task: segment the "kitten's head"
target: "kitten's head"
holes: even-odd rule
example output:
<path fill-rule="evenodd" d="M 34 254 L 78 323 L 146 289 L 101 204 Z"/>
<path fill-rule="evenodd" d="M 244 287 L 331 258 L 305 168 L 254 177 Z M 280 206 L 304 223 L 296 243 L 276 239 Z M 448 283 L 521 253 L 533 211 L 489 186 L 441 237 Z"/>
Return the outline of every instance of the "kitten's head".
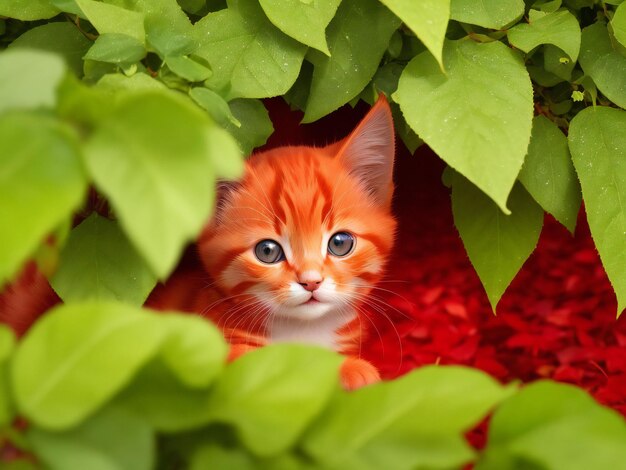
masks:
<path fill-rule="evenodd" d="M 283 147 L 255 155 L 248 160 L 245 176 L 241 181 L 226 188 L 214 219 L 204 232 L 199 242 L 200 253 L 206 268 L 226 296 L 237 296 L 263 314 L 304 319 L 318 318 L 332 311 L 340 314 L 361 301 L 380 278 L 393 243 L 395 224 L 390 208 L 393 189 L 394 136 L 392 119 L 388 103 L 382 98 L 350 135 L 338 143 L 322 148 L 304 147 Z"/>

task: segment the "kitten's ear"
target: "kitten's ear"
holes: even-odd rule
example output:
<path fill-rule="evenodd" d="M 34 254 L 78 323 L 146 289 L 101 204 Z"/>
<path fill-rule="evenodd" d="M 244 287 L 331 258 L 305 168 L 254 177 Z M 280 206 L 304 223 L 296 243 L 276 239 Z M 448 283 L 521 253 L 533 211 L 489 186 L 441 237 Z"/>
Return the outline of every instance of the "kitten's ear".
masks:
<path fill-rule="evenodd" d="M 393 169 L 395 150 L 395 137 L 391 110 L 385 96 L 381 94 L 377 102 L 350 135 L 339 143 L 337 156 L 348 170 L 363 182 L 379 204 L 389 206 L 393 192 Z"/>

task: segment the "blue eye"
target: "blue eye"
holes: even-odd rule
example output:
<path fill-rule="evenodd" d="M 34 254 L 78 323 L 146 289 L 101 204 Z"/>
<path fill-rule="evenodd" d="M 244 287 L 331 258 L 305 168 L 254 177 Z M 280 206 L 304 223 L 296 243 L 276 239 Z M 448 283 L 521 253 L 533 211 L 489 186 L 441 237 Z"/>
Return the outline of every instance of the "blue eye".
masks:
<path fill-rule="evenodd" d="M 352 252 L 356 243 L 356 238 L 351 234 L 347 232 L 338 232 L 331 236 L 328 245 L 328 252 L 333 255 L 339 257 L 344 257 Z"/>
<path fill-rule="evenodd" d="M 254 251 L 256 256 L 258 260 L 264 263 L 269 264 L 274 264 L 284 260 L 285 258 L 283 250 L 280 244 L 273 240 L 267 239 L 261 241 L 256 244 Z"/>

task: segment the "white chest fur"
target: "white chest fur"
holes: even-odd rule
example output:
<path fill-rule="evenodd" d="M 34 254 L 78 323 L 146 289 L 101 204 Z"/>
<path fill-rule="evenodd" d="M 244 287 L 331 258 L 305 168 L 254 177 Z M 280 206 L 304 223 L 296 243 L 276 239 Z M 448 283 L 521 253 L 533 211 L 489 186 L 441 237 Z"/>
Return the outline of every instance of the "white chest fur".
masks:
<path fill-rule="evenodd" d="M 338 349 L 338 340 L 336 331 L 356 317 L 354 313 L 331 311 L 319 318 L 303 320 L 289 317 L 276 316 L 270 324 L 269 333 L 270 343 L 288 342 L 310 344 L 321 346 L 334 350 Z"/>

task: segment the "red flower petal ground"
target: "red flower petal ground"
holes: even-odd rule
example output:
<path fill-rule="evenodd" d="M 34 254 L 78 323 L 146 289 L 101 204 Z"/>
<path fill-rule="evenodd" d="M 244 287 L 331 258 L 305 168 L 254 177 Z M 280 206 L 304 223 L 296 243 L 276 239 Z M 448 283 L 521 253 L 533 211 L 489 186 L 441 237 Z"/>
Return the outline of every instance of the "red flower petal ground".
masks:
<path fill-rule="evenodd" d="M 452 221 L 448 190 L 437 182 L 438 160 L 426 151 L 410 158 L 422 160 L 420 164 L 400 162 L 397 207 L 400 230 L 396 252 L 388 270 L 388 282 L 380 285 L 386 290 L 377 290 L 375 304 L 389 304 L 388 321 L 373 311 L 374 333 L 363 348 L 366 356 L 380 367 L 384 376 L 391 378 L 425 363 L 463 364 L 479 368 L 504 381 L 520 379 L 526 382 L 542 378 L 549 378 L 578 385 L 590 391 L 600 402 L 626 413 L 626 318 L 617 319 L 615 297 L 601 264 L 582 213 L 574 237 L 548 215 L 537 248 L 504 295 L 494 316 L 479 280 L 468 259 Z M 420 177 L 420 166 L 429 166 Z M 425 203 L 414 204 L 421 198 Z"/>
<path fill-rule="evenodd" d="M 525 382 L 543 378 L 549 378 L 577 385 L 587 390 L 601 402 L 626 415 L 626 315 L 616 321 L 616 301 L 594 246 L 582 210 L 575 237 L 548 215 L 537 249 L 504 295 L 494 316 L 482 286 L 468 259 L 452 220 L 449 190 L 440 182 L 444 164 L 424 146 L 412 157 L 399 143 L 395 170 L 397 187 L 394 206 L 399 219 L 399 230 L 395 254 L 389 265 L 387 279 L 378 286 L 371 303 L 372 334 L 363 347 L 363 356 L 377 365 L 385 378 L 392 378 L 425 364 L 462 364 L 479 368 L 504 381 L 519 379 Z M 299 114 L 289 112 L 281 100 L 268 100 L 269 110 L 278 130 L 268 146 L 321 143 L 347 134 L 367 107 L 357 107 L 357 113 L 347 107 L 313 125 L 297 126 Z M 472 441 L 480 443 L 480 436 L 474 435 Z"/>

